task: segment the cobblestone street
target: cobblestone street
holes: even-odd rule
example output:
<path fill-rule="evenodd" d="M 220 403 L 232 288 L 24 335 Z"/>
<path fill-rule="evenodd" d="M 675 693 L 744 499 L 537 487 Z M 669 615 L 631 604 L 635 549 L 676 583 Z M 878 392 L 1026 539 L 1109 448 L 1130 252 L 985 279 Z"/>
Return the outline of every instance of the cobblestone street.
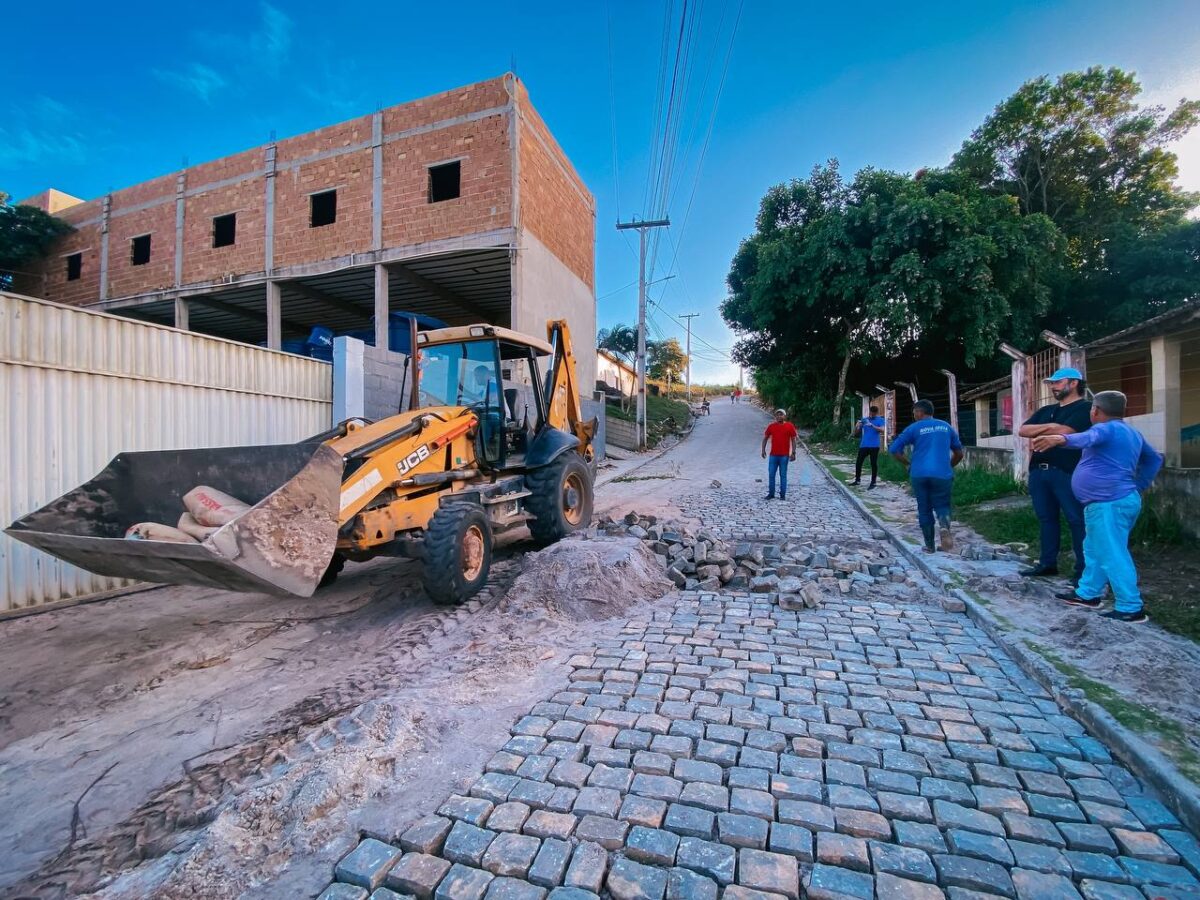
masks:
<path fill-rule="evenodd" d="M 528 710 L 470 788 L 387 842 L 367 837 L 341 862 L 323 898 L 557 898 L 872 898 L 1143 898 L 1200 896 L 1200 846 L 1168 810 L 962 614 L 944 611 L 929 593 L 904 584 L 873 584 L 864 596 L 836 596 L 819 609 L 786 612 L 762 594 L 681 592 L 656 613 L 627 621 L 618 637 L 572 659 L 569 684 Z M 710 529 L 736 541 L 882 542 L 806 457 L 796 461 L 787 502 L 763 502 L 757 448 L 762 413 L 745 406 L 717 412 L 700 430 L 735 430 L 744 465 L 707 492 L 690 484 L 678 506 Z"/>

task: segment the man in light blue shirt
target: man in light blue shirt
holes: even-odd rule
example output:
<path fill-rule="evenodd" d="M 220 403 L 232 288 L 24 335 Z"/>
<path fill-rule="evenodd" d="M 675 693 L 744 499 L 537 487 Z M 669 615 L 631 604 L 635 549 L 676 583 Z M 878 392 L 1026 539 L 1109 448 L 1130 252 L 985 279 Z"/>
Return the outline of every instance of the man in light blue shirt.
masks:
<path fill-rule="evenodd" d="M 855 467 L 855 480 L 850 484 L 859 485 L 861 481 L 863 462 L 869 458 L 871 466 L 871 479 L 867 489 L 875 489 L 877 481 L 879 451 L 885 431 L 885 419 L 878 414 L 878 407 L 870 406 L 870 416 L 860 419 L 855 426 L 855 435 L 861 435 L 860 444 Z"/>
<path fill-rule="evenodd" d="M 924 551 L 934 553 L 934 529 L 935 515 L 940 527 L 940 545 L 942 550 L 948 551 L 954 548 L 950 517 L 953 469 L 963 458 L 962 444 L 958 434 L 949 423 L 933 418 L 934 406 L 928 399 L 915 402 L 913 409 L 914 422 L 896 437 L 889 447 L 889 452 L 909 470 L 911 486 L 917 502 L 919 522 L 924 540 Z M 911 459 L 904 455 L 904 448 L 912 446 Z"/>
<path fill-rule="evenodd" d="M 1085 508 L 1084 571 L 1076 590 L 1056 595 L 1069 604 L 1091 609 L 1100 608 L 1106 586 L 1111 586 L 1115 600 L 1113 609 L 1101 615 L 1121 622 L 1140 623 L 1148 620 L 1137 584 L 1137 571 L 1128 547 L 1129 535 L 1141 511 L 1141 493 L 1147 490 L 1163 464 L 1163 456 L 1147 444 L 1143 436 L 1123 420 L 1127 397 L 1119 391 L 1102 391 L 1093 397 L 1091 412 L 1092 427 L 1083 433 L 1046 435 L 1033 439 L 1035 452 L 1058 446 L 1082 450 L 1082 457 L 1072 476 L 1072 491 Z"/>

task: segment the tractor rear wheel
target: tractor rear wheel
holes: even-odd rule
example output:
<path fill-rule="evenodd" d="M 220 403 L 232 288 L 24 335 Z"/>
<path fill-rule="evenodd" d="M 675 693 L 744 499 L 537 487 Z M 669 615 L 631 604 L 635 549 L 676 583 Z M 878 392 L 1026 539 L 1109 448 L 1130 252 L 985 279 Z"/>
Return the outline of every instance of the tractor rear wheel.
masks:
<path fill-rule="evenodd" d="M 491 527 L 484 512 L 479 506 L 468 503 L 456 503 L 439 508 L 430 521 L 424 537 L 424 566 L 423 583 L 426 591 L 436 605 L 457 605 L 464 602 L 484 587 L 489 573 L 493 547 L 493 537 Z"/>
<path fill-rule="evenodd" d="M 546 466 L 530 471 L 526 476 L 526 484 L 531 493 L 526 505 L 536 518 L 529 522 L 529 529 L 535 541 L 543 545 L 554 543 L 570 533 L 587 527 L 591 523 L 594 494 L 594 486 L 591 468 L 576 451 L 568 451 Z"/>
<path fill-rule="evenodd" d="M 334 583 L 346 564 L 346 558 L 339 553 L 334 553 L 323 575 L 318 584 L 319 588 L 328 586 Z"/>

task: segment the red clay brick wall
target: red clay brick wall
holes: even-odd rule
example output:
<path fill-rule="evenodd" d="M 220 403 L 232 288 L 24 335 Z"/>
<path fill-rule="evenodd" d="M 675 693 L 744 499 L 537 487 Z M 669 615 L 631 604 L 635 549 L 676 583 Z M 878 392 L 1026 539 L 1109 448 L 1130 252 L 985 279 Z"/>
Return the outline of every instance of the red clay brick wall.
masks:
<path fill-rule="evenodd" d="M 19 293 L 52 299 L 66 304 L 79 305 L 95 301 L 99 295 L 101 231 L 98 222 L 87 226 L 81 223 L 100 217 L 102 202 L 98 200 L 74 206 L 59 213 L 58 217 L 76 226 L 76 231 L 59 239 L 46 257 L 23 266 L 32 274 L 14 276 L 14 289 Z M 76 252 L 82 252 L 82 262 L 80 278 L 74 281 L 67 281 L 66 256 Z"/>
<path fill-rule="evenodd" d="M 523 84 L 518 83 L 518 101 L 521 112 L 520 155 L 520 217 L 522 226 L 527 228 L 594 291 L 594 200 L 530 103 Z"/>
<path fill-rule="evenodd" d="M 238 178 L 237 182 L 187 197 L 185 201 L 184 232 L 184 260 L 182 278 L 184 284 L 219 280 L 227 274 L 260 272 L 264 271 L 265 233 L 264 203 L 265 188 L 262 174 L 265 153 L 261 147 L 188 169 L 187 186 L 189 190 Z M 215 249 L 212 245 L 213 217 L 236 212 L 235 244 Z"/>
<path fill-rule="evenodd" d="M 109 259 L 108 263 L 109 297 L 114 298 L 170 288 L 174 283 L 176 174 L 163 176 L 113 193 L 109 231 Z M 150 262 L 135 267 L 131 262 L 131 238 L 148 233 L 152 234 Z M 170 200 L 136 212 L 124 212 L 131 208 L 163 199 Z"/>

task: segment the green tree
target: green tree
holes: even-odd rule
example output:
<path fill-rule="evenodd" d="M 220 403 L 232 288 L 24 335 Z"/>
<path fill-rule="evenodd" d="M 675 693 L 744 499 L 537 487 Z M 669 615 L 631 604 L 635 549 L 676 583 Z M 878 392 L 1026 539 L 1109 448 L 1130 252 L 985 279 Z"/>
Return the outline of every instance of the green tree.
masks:
<path fill-rule="evenodd" d="M 1048 215 L 1067 238 L 1067 266 L 1055 288 L 1047 326 L 1084 338 L 1116 330 L 1199 294 L 1195 257 L 1179 251 L 1195 235 L 1185 219 L 1200 198 L 1177 187 L 1177 159 L 1168 147 L 1200 122 L 1200 101 L 1181 100 L 1173 109 L 1138 105 L 1142 87 L 1133 75 L 1117 68 L 1092 67 L 1084 71 L 1033 79 L 996 107 L 955 156 L 951 166 L 985 188 L 1015 197 L 1023 213 Z M 1152 258 L 1161 266 L 1158 280 L 1143 279 L 1143 266 Z"/>
<path fill-rule="evenodd" d="M 616 355 L 632 365 L 636 358 L 638 338 L 637 327 L 617 324 L 609 328 L 600 329 L 597 334 L 597 347 Z"/>
<path fill-rule="evenodd" d="M 36 207 L 18 204 L 10 206 L 8 193 L 0 192 L 0 278 L 6 285 L 11 279 L 11 274 L 21 270 L 23 266 L 43 255 L 51 244 L 58 238 L 74 230 L 69 224 L 48 214 Z"/>
<path fill-rule="evenodd" d="M 659 380 L 679 381 L 687 365 L 687 357 L 677 338 L 672 337 L 659 341 L 652 341 L 647 345 L 648 373 L 650 377 Z"/>
<path fill-rule="evenodd" d="M 728 277 L 730 293 L 722 308 L 725 319 L 743 335 L 734 352 L 738 361 L 754 368 L 756 382 L 768 397 L 783 384 L 794 384 L 805 396 L 803 411 L 790 404 L 800 417 L 814 422 L 819 408 L 838 422 L 851 363 L 920 352 L 967 364 L 993 351 L 998 340 L 1030 329 L 1049 301 L 1044 276 L 1055 268 L 1059 232 L 1044 215 L 1022 216 L 1011 198 L 983 190 L 959 172 L 921 172 L 918 177 L 865 169 L 846 185 L 835 162 L 815 168 L 809 178 L 770 189 L 762 202 L 755 233 L 741 244 Z"/>

